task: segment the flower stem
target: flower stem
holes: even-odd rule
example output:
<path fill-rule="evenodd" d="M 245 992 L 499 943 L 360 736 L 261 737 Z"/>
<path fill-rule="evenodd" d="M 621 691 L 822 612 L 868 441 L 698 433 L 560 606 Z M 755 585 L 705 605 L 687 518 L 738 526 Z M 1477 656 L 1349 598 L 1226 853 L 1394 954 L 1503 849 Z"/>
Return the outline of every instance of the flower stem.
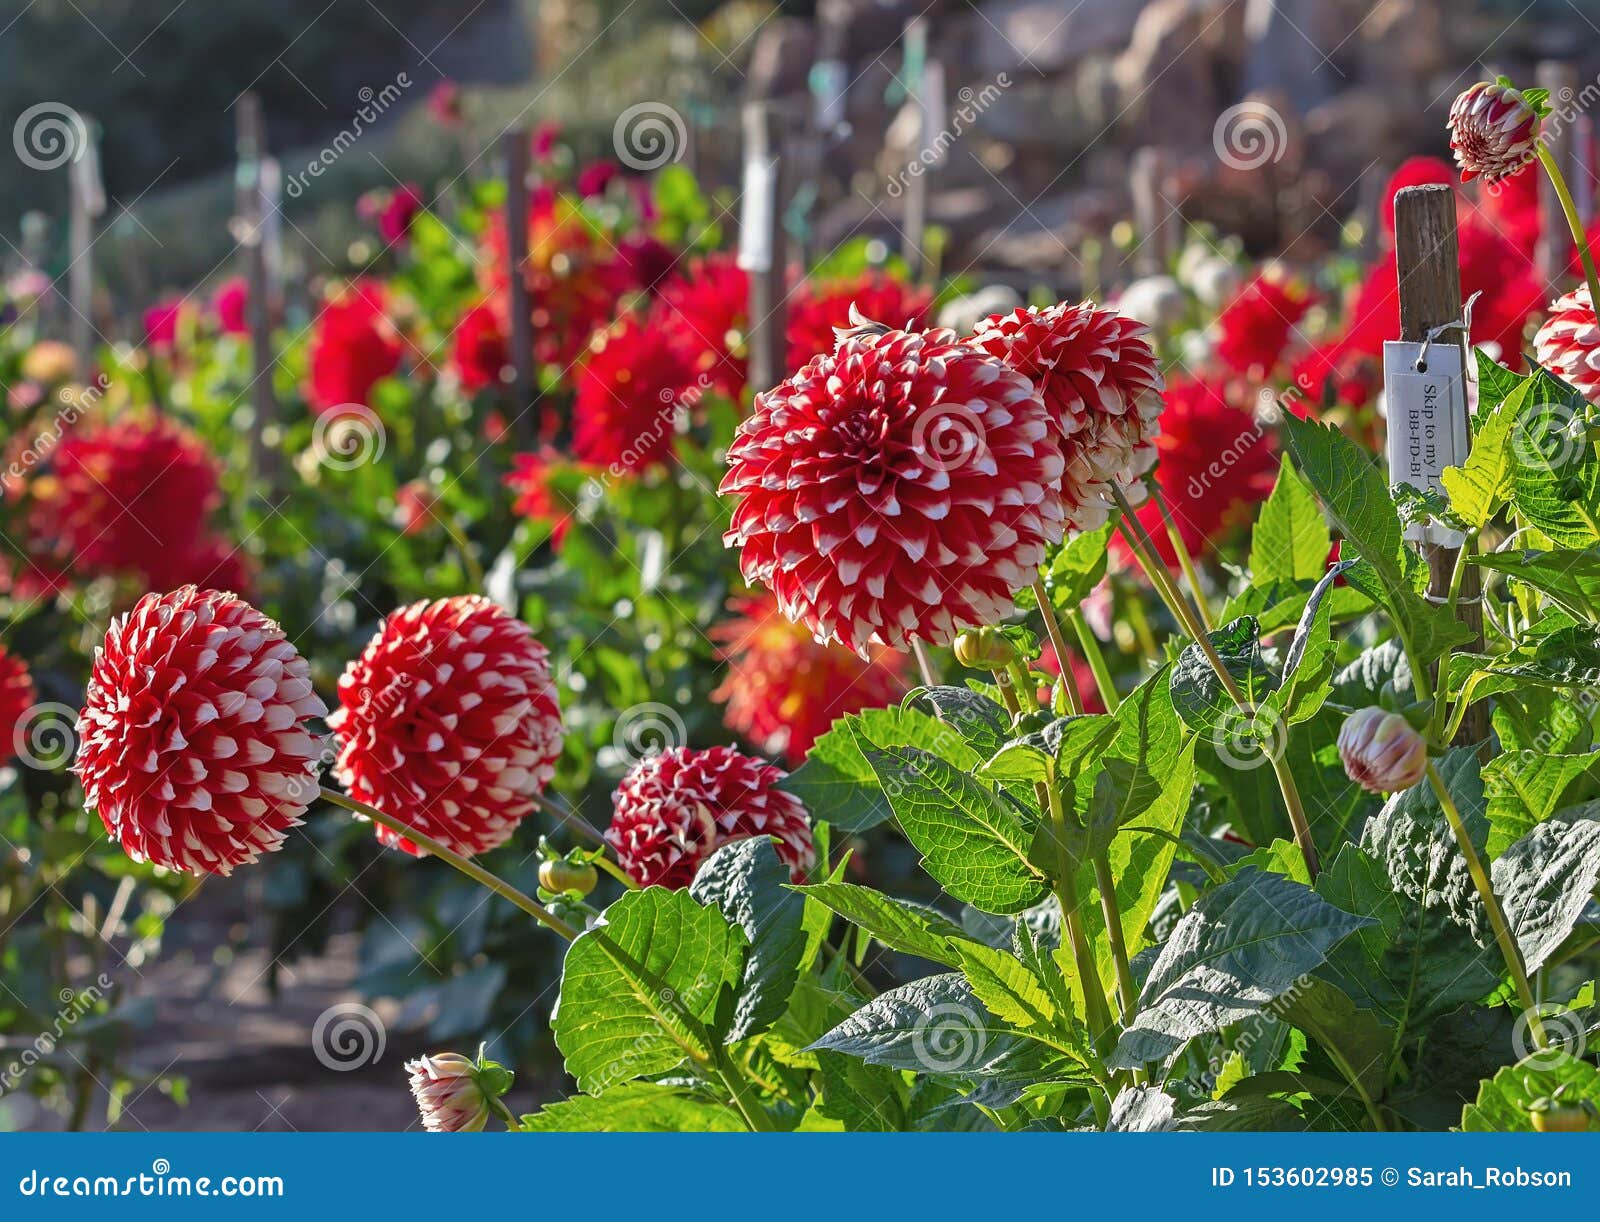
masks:
<path fill-rule="evenodd" d="M 911 650 L 918 666 L 923 683 L 929 687 L 939 686 L 939 679 L 923 644 L 920 640 L 912 640 L 911 645 Z"/>
<path fill-rule="evenodd" d="M 1145 483 L 1151 497 L 1157 507 L 1172 546 L 1177 557 L 1198 614 L 1207 631 L 1213 630 L 1216 625 L 1192 558 L 1158 485 L 1154 479 L 1147 477 Z"/>
<path fill-rule="evenodd" d="M 1108 853 L 1102 849 L 1093 854 L 1093 863 L 1107 935 L 1117 972 L 1120 1016 L 1125 1029 L 1132 1022 L 1137 1010 L 1137 991 L 1133 978 Z"/>
<path fill-rule="evenodd" d="M 1021 707 L 1015 691 L 1014 680 L 1010 674 L 1004 669 L 996 669 L 992 672 L 1000 691 L 1002 699 L 1010 713 L 1015 717 L 1021 713 Z"/>
<path fill-rule="evenodd" d="M 1574 202 L 1560 168 L 1544 141 L 1536 142 L 1537 155 L 1551 181 L 1574 239 L 1589 289 L 1592 310 L 1600 311 L 1600 279 Z"/>
<path fill-rule="evenodd" d="M 713 1063 L 716 1074 L 731 1095 L 734 1103 L 751 1132 L 774 1132 L 775 1128 L 769 1115 L 752 1093 L 749 1085 L 744 1076 L 732 1062 L 725 1048 L 718 1044 L 714 1052 Z"/>
<path fill-rule="evenodd" d="M 1086 1017 L 1094 1047 L 1100 1051 L 1104 1037 L 1113 1029 L 1109 1008 L 1083 924 L 1079 904 L 1074 867 L 1065 847 L 1067 827 L 1065 810 L 1058 792 L 1052 784 L 1040 783 L 1057 839 L 1058 848 L 1055 888 L 1062 915 L 1063 928 L 1071 945 L 1085 1003 Z"/>
<path fill-rule="evenodd" d="M 1049 639 L 1056 656 L 1061 672 L 1063 689 L 1067 696 L 1069 712 L 1074 715 L 1082 714 L 1084 710 L 1082 699 L 1071 672 L 1071 661 L 1065 640 L 1052 603 L 1041 578 L 1035 575 L 1031 588 L 1039 605 Z"/>
<path fill-rule="evenodd" d="M 1541 1049 L 1549 1046 L 1520 949 L 1511 932 L 1487 871 L 1471 840 L 1461 815 L 1433 761 L 1428 761 L 1426 773 L 1449 823 L 1475 885 L 1486 907 L 1491 927 L 1504 957 L 1520 1002 L 1528 1018 L 1535 1043 Z"/>
<path fill-rule="evenodd" d="M 484 590 L 486 583 L 485 575 L 481 565 L 473 553 L 472 547 L 450 513 L 446 511 L 433 514 L 451 541 L 460 559 L 469 583 L 474 590 L 480 592 Z"/>
<path fill-rule="evenodd" d="M 541 794 L 535 794 L 532 800 L 537 807 L 583 839 L 598 847 L 605 847 L 606 843 L 601 832 L 580 814 Z"/>
<path fill-rule="evenodd" d="M 568 941 L 575 939 L 579 933 L 559 918 L 549 913 L 535 901 L 496 875 L 457 853 L 433 838 L 365 803 L 323 786 L 320 793 L 326 801 L 371 820 L 406 838 L 521 909 Z"/>
<path fill-rule="evenodd" d="M 1068 618 L 1073 627 L 1081 648 L 1090 666 L 1102 704 L 1108 712 L 1115 712 L 1119 705 L 1120 700 L 1099 642 L 1090 628 L 1081 611 L 1075 609 L 1069 613 Z"/>

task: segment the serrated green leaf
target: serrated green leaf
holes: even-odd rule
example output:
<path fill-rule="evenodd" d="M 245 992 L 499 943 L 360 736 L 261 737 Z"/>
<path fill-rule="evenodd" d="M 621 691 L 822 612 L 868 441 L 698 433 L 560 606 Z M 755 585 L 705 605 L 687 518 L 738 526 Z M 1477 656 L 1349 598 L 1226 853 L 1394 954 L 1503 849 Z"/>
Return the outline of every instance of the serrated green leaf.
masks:
<path fill-rule="evenodd" d="M 1056 550 L 1043 569 L 1043 581 L 1054 605 L 1064 611 L 1074 610 L 1105 576 L 1109 554 L 1108 543 L 1117 523 L 1114 517 L 1097 529 L 1072 535 Z"/>
<path fill-rule="evenodd" d="M 521 1117 L 520 1130 L 526 1132 L 743 1132 L 747 1127 L 736 1110 L 685 1088 L 646 1082 L 636 1082 L 619 1085 L 602 1096 L 578 1095 L 545 1106 L 540 1112 Z"/>
<path fill-rule="evenodd" d="M 1491 1079 L 1483 1083 L 1476 1101 L 1464 1108 L 1460 1128 L 1467 1132 L 1534 1132 L 1533 1107 L 1536 1102 L 1556 1098 L 1564 1105 L 1579 1107 L 1588 1104 L 1600 1107 L 1600 1068 L 1561 1051 L 1544 1051 L 1517 1065 L 1503 1068 Z M 1600 1122 L 1591 1118 L 1589 1129 L 1600 1129 Z"/>
<path fill-rule="evenodd" d="M 1221 720 L 1236 709 L 1235 701 L 1223 684 L 1206 654 L 1197 643 L 1191 643 L 1184 648 L 1171 672 L 1170 691 L 1173 706 L 1185 725 L 1198 734 L 1210 735 Z M 1276 680 L 1261 656 L 1258 621 L 1246 615 L 1206 635 L 1245 702 L 1251 709 L 1264 702 L 1276 685 Z"/>
<path fill-rule="evenodd" d="M 1536 368 L 1521 390 L 1510 442 L 1514 454 L 1512 499 L 1521 516 L 1563 547 L 1584 548 L 1600 542 L 1600 456 L 1582 433 L 1587 406 L 1580 392 L 1545 370 Z"/>
<path fill-rule="evenodd" d="M 1600 622 L 1600 546 L 1583 550 L 1539 551 L 1534 550 L 1471 556 L 1471 562 L 1481 567 L 1496 570 L 1543 593 L 1574 617 L 1594 623 Z"/>
<path fill-rule="evenodd" d="M 930 976 L 887 991 L 871 1000 L 810 1046 L 815 1050 L 836 1052 L 895 1069 L 960 1076 L 978 1073 L 1013 1032 L 1009 1026 L 989 1013 L 960 972 Z"/>
<path fill-rule="evenodd" d="M 1470 452 L 1463 465 L 1444 468 L 1440 481 L 1449 495 L 1452 511 L 1474 530 L 1481 530 L 1511 497 L 1513 457 L 1511 438 L 1518 408 L 1525 393 L 1519 380 L 1510 390 L 1510 399 L 1485 407 L 1482 401 L 1483 387 L 1480 381 L 1480 405 Z"/>
<path fill-rule="evenodd" d="M 1491 858 L 1498 857 L 1512 844 L 1560 808 L 1600 797 L 1600 751 L 1571 755 L 1511 747 L 1482 766 L 1490 829 L 1486 849 Z"/>
<path fill-rule="evenodd" d="M 961 970 L 976 997 L 997 1017 L 1019 1028 L 1048 1027 L 1057 1019 L 1058 1011 L 1054 1000 L 1039 977 L 1017 957 L 1004 950 L 964 941 L 958 947 Z"/>
<path fill-rule="evenodd" d="M 869 934 L 891 950 L 920 957 L 953 968 L 959 968 L 961 959 L 952 942 L 967 940 L 967 936 L 960 926 L 933 909 L 883 894 L 867 887 L 841 882 L 827 882 L 797 889 L 804 895 L 815 900 Z"/>
<path fill-rule="evenodd" d="M 1490 865 L 1493 885 L 1529 972 L 1537 972 L 1570 934 L 1589 906 L 1600 878 L 1600 802 L 1555 814 L 1532 829 Z"/>
<path fill-rule="evenodd" d="M 1262 587 L 1278 581 L 1317 580 L 1324 571 L 1331 546 L 1331 534 L 1314 495 L 1296 471 L 1288 455 L 1283 455 L 1275 485 L 1263 507 L 1252 534 L 1249 564 L 1252 585 Z"/>

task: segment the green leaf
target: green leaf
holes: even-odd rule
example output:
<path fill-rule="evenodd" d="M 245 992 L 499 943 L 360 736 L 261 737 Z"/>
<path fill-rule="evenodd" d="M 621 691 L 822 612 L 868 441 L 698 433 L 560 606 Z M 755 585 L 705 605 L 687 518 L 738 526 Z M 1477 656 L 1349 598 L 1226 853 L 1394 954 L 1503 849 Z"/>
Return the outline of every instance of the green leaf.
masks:
<path fill-rule="evenodd" d="M 1511 748 L 1490 760 L 1482 769 L 1490 828 L 1486 847 L 1490 857 L 1499 857 L 1509 846 L 1562 807 L 1600 797 L 1600 751 L 1577 754 L 1551 754 L 1540 750 Z"/>
<path fill-rule="evenodd" d="M 1470 557 L 1472 563 L 1498 571 L 1543 593 L 1574 617 L 1594 623 L 1600 622 L 1600 546 L 1582 550 L 1500 552 Z"/>
<path fill-rule="evenodd" d="M 1388 1061 L 1395 1035 L 1371 1010 L 1359 1009 L 1354 1001 L 1339 988 L 1325 980 L 1307 977 L 1270 1006 L 1271 1013 L 1301 1030 L 1324 1050 L 1347 1081 L 1374 1096 L 1381 1095 L 1387 1084 Z"/>
<path fill-rule="evenodd" d="M 1520 514 L 1560 546 L 1584 548 L 1600 541 L 1600 457 L 1582 433 L 1587 406 L 1581 393 L 1543 369 L 1536 369 L 1521 391 L 1510 443 L 1515 457 L 1513 468 L 1513 501 Z M 1511 410 L 1513 399 L 1508 399 L 1504 410 Z"/>
<path fill-rule="evenodd" d="M 755 837 L 724 846 L 702 865 L 689 889 L 695 901 L 716 907 L 728 921 L 742 928 L 750 944 L 726 1040 L 732 1043 L 763 1031 L 786 1009 L 808 941 L 803 923 L 806 900 L 788 887 L 791 872 L 778 856 L 771 838 Z"/>
<path fill-rule="evenodd" d="M 981 759 L 991 757 L 1009 738 L 1011 717 L 1005 708 L 986 696 L 967 687 L 936 686 L 918 689 L 907 700 L 922 700 L 932 705 L 940 721 L 953 728 Z"/>
<path fill-rule="evenodd" d="M 826 882 L 797 889 L 804 895 L 814 899 L 867 933 L 892 950 L 926 959 L 953 968 L 960 968 L 961 959 L 954 943 L 968 938 L 960 926 L 934 909 L 885 895 L 870 888 L 843 882 Z"/>
<path fill-rule="evenodd" d="M 700 907 L 686 891 L 653 887 L 624 894 L 606 910 L 601 927 L 583 932 L 567 949 L 554 1028 L 556 1043 L 580 1089 L 595 1096 L 627 1080 L 671 1071 L 689 1057 L 702 1058 L 711 1054 L 706 1027 L 723 988 L 739 979 L 746 936 L 714 909 Z"/>
<path fill-rule="evenodd" d="M 1535 1054 L 1520 1064 L 1503 1068 L 1491 1079 L 1483 1083 L 1476 1101 L 1464 1108 L 1460 1128 L 1467 1132 L 1534 1132 L 1533 1111 L 1536 1101 L 1553 1099 L 1567 1106 L 1600 1105 L 1600 1068 L 1561 1051 L 1546 1051 Z M 1589 1129 L 1597 1128 L 1596 1122 L 1591 1118 Z"/>
<path fill-rule="evenodd" d="M 1189 728 L 1201 734 L 1210 734 L 1224 717 L 1232 714 L 1236 706 L 1204 651 L 1194 642 L 1184 648 L 1171 672 L 1170 689 L 1172 703 L 1178 715 Z M 1258 621 L 1247 615 L 1208 634 L 1208 638 L 1247 705 L 1253 708 L 1263 702 L 1277 683 L 1261 656 Z"/>
<path fill-rule="evenodd" d="M 1030 836 L 1016 810 L 999 795 L 937 756 L 911 746 L 900 750 L 868 751 L 868 758 L 906 836 L 922 855 L 924 868 L 954 897 L 990 913 L 1011 914 L 1037 902 L 1045 893 L 1043 880 L 1027 859 Z"/>
<path fill-rule="evenodd" d="M 958 947 L 962 971 L 975 995 L 993 1015 L 1019 1028 L 1050 1027 L 1059 1016 L 1056 1003 L 1040 978 L 1016 956 L 1004 950 L 964 941 Z"/>
<path fill-rule="evenodd" d="M 1124 1087 L 1113 1102 L 1106 1132 L 1160 1132 L 1172 1130 L 1174 1124 L 1176 1101 L 1159 1088 L 1147 1087 Z"/>
<path fill-rule="evenodd" d="M 1331 635 L 1331 609 L 1326 597 L 1348 565 L 1345 561 L 1330 568 L 1313 589 L 1285 657 L 1281 686 L 1268 697 L 1267 705 L 1290 726 L 1305 721 L 1318 712 L 1331 693 L 1336 651 Z"/>
<path fill-rule="evenodd" d="M 1117 523 L 1114 516 L 1099 528 L 1070 536 L 1056 551 L 1043 570 L 1043 582 L 1053 604 L 1061 610 L 1074 610 L 1088 596 L 1105 576 L 1109 554 L 1108 543 Z"/>
<path fill-rule="evenodd" d="M 520 1130 L 526 1132 L 744 1132 L 747 1127 L 736 1110 L 685 1088 L 637 1081 L 617 1086 L 602 1097 L 581 1094 L 546 1106 L 538 1113 L 521 1117 Z"/>
<path fill-rule="evenodd" d="M 1306 886 L 1251 868 L 1202 897 L 1178 923 L 1152 968 L 1140 997 L 1139 1012 L 1120 1040 L 1110 1064 L 1131 1069 L 1150 1061 L 1166 1061 L 1189 1040 L 1256 1014 L 1322 963 L 1330 949 L 1370 921 L 1335 908 Z"/>
<path fill-rule="evenodd" d="M 1532 634 L 1509 653 L 1493 659 L 1487 669 L 1491 676 L 1520 679 L 1561 687 L 1587 688 L 1600 686 L 1600 629 L 1590 625 L 1573 625 L 1542 633 Z"/>
<path fill-rule="evenodd" d="M 1529 973 L 1538 971 L 1569 935 L 1591 903 L 1600 874 L 1600 801 L 1569 811 L 1563 811 L 1538 824 L 1490 865 L 1494 891 L 1501 899 L 1507 921 L 1517 941 Z"/>
<path fill-rule="evenodd" d="M 1331 534 L 1314 495 L 1295 470 L 1289 455 L 1283 455 L 1277 480 L 1253 530 L 1249 563 L 1252 586 L 1265 587 L 1276 581 L 1316 580 L 1323 574 L 1331 546 Z"/>
<path fill-rule="evenodd" d="M 1474 347 L 1473 354 L 1476 360 L 1478 391 L 1478 424 L 1480 428 L 1486 412 L 1497 407 L 1526 380 L 1526 375 L 1511 370 L 1500 364 L 1481 347 Z"/>
<path fill-rule="evenodd" d="M 1012 1031 L 1007 1025 L 992 1016 L 960 973 L 929 976 L 887 991 L 871 1000 L 810 1046 L 815 1050 L 833 1051 L 897 1069 L 959 1076 L 975 1074 L 992 1058 Z"/>
<path fill-rule="evenodd" d="M 1519 379 L 1508 402 L 1497 402 L 1486 409 L 1483 403 L 1484 387 L 1480 381 L 1480 406 L 1470 452 L 1463 465 L 1444 468 L 1440 481 L 1449 495 L 1452 511 L 1474 530 L 1481 530 L 1511 497 L 1513 460 L 1511 438 L 1517 410 L 1524 393 Z"/>

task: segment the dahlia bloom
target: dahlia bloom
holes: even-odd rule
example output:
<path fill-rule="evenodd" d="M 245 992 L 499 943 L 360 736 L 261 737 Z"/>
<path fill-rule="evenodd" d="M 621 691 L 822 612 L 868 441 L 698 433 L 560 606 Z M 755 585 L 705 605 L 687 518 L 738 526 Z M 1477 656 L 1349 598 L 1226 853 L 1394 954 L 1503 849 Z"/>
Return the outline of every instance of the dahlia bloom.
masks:
<path fill-rule="evenodd" d="M 890 649 L 879 649 L 871 660 L 864 661 L 847 650 L 817 643 L 809 632 L 785 619 L 769 594 L 735 600 L 732 607 L 738 617 L 713 627 L 708 635 L 719 645 L 718 656 L 728 667 L 727 676 L 711 698 L 726 703 L 725 725 L 755 744 L 764 754 L 784 757 L 792 766 L 801 763 L 815 740 L 828 731 L 834 720 L 862 709 L 890 704 L 904 694 L 904 656 Z"/>
<path fill-rule="evenodd" d="M 653 236 L 635 233 L 623 237 L 617 244 L 618 253 L 630 279 L 647 294 L 655 294 L 676 267 L 678 254 L 674 249 Z"/>
<path fill-rule="evenodd" d="M 457 1053 L 439 1053 L 406 1062 L 404 1068 L 410 1075 L 410 1087 L 418 1106 L 424 1128 L 430 1132 L 478 1132 L 485 1127 L 490 1111 L 490 1098 L 478 1081 L 476 1064 L 469 1058 Z"/>
<path fill-rule="evenodd" d="M 36 698 L 34 686 L 26 664 L 0 646 L 0 737 L 0 764 L 6 763 L 17 754 L 19 737 Z"/>
<path fill-rule="evenodd" d="M 427 96 L 427 105 L 431 118 L 442 127 L 453 128 L 460 126 L 463 120 L 462 94 L 460 86 L 455 80 L 446 78 L 435 83 Z"/>
<path fill-rule="evenodd" d="M 149 594 L 112 623 L 102 647 L 97 649 L 77 732 L 80 744 L 76 768 L 89 803 L 131 857 L 173 870 L 224 875 L 278 847 L 318 792 L 319 741 L 305 723 L 327 713 L 310 680 L 308 665 L 274 622 L 233 595 L 188 586 L 166 594 Z"/>
<path fill-rule="evenodd" d="M 912 332 L 926 327 L 934 298 L 930 291 L 882 274 L 869 275 L 819 284 L 807 282 L 789 297 L 786 330 L 787 370 L 801 369 L 815 355 L 832 352 L 837 340 L 835 329 L 849 325 L 852 307 L 867 318 L 877 319 Z"/>
<path fill-rule="evenodd" d="M 1509 82 L 1501 78 L 1493 82 L 1479 82 L 1461 93 L 1452 105 L 1448 120 L 1450 142 L 1463 182 L 1481 176 L 1486 183 L 1492 185 L 1521 169 L 1535 156 L 1540 124 L 1539 115 Z"/>
<path fill-rule="evenodd" d="M 217 462 L 199 438 L 167 417 L 148 420 L 124 419 L 114 423 L 91 425 L 69 431 L 51 454 L 52 475 L 33 480 L 34 501 L 30 511 L 30 530 L 44 554 L 56 557 L 84 577 L 131 572 L 152 586 L 167 584 L 174 575 L 195 576 L 204 554 L 215 546 L 204 530 L 206 518 L 220 502 Z"/>
<path fill-rule="evenodd" d="M 349 286 L 346 291 L 325 304 L 315 323 L 309 347 L 309 399 L 319 414 L 349 404 L 366 405 L 373 385 L 398 367 L 401 356 L 401 340 L 385 313 L 385 295 L 382 286 L 373 280 L 360 280 Z"/>
<path fill-rule="evenodd" d="M 1337 745 L 1347 776 L 1363 788 L 1376 793 L 1392 793 L 1410 788 L 1424 777 L 1428 758 L 1426 742 L 1402 715 L 1373 706 L 1355 711 L 1346 718 L 1338 734 Z"/>
<path fill-rule="evenodd" d="M 562 465 L 561 455 L 549 448 L 537 454 L 525 453 L 514 456 L 514 468 L 505 478 L 505 483 L 518 495 L 512 507 L 516 513 L 532 521 L 550 525 L 550 544 L 558 552 L 571 523 L 574 507 L 553 484 L 552 473 Z"/>
<path fill-rule="evenodd" d="M 574 186 L 579 195 L 585 198 L 591 198 L 603 195 L 620 173 L 620 167 L 614 162 L 607 160 L 599 160 L 582 167 L 576 176 Z"/>
<path fill-rule="evenodd" d="M 688 386 L 691 377 L 664 332 L 632 314 L 593 337 L 587 356 L 576 371 L 573 407 L 573 452 L 581 462 L 610 467 L 616 472 L 637 472 L 671 459 L 679 419 L 698 397 Z"/>
<path fill-rule="evenodd" d="M 778 856 L 789 866 L 793 881 L 802 882 L 815 860 L 810 822 L 801 801 L 776 786 L 785 774 L 777 767 L 724 746 L 701 751 L 677 746 L 643 758 L 624 777 L 615 793 L 613 818 L 605 835 L 624 871 L 642 886 L 686 887 L 707 857 L 726 844 L 756 836 L 776 837 Z"/>
<path fill-rule="evenodd" d="M 426 479 L 415 479 L 401 486 L 396 493 L 396 507 L 403 535 L 412 536 L 422 533 L 432 520 L 440 499 L 439 493 Z"/>
<path fill-rule="evenodd" d="M 771 589 L 784 616 L 809 628 L 819 642 L 839 641 L 869 660 L 881 645 L 904 648 L 917 639 L 945 645 L 964 627 L 992 622 L 1012 611 L 1011 593 L 1031 581 L 1049 546 L 1063 535 L 1062 450 L 1033 382 L 947 331 L 858 333 L 762 395 L 734 438 L 720 491 L 740 498 L 724 541 L 740 548 L 743 578 Z"/>
<path fill-rule="evenodd" d="M 352 797 L 416 828 L 466 857 L 485 852 L 505 842 L 534 807 L 534 798 L 552 778 L 562 747 L 561 716 L 544 646 L 534 639 L 531 629 L 482 596 L 462 596 L 410 605 L 390 615 L 361 655 L 350 663 L 338 683 L 340 706 L 328 720 L 337 742 L 336 775 Z M 376 829 L 380 842 L 420 857 L 418 845 L 381 826 Z"/>
<path fill-rule="evenodd" d="M 1216 321 L 1217 338 L 1213 351 L 1229 370 L 1239 375 L 1259 380 L 1268 377 L 1275 370 L 1294 336 L 1295 329 L 1312 305 L 1312 298 L 1302 285 L 1283 277 L 1257 274 L 1219 314 Z"/>
<path fill-rule="evenodd" d="M 481 304 L 466 311 L 459 320 L 454 331 L 451 365 L 458 376 L 464 390 L 471 393 L 499 383 L 510 360 L 506 335 L 498 314 L 488 304 Z"/>
<path fill-rule="evenodd" d="M 1036 384 L 1061 443 L 1066 467 L 1061 489 L 1068 528 L 1080 531 L 1102 525 L 1114 503 L 1111 488 L 1120 486 L 1132 501 L 1140 498 L 1139 480 L 1155 461 L 1163 383 L 1154 352 L 1144 338 L 1148 327 L 1087 302 L 1077 305 L 1062 303 L 1044 310 L 1024 308 L 983 320 L 970 341 Z"/>
<path fill-rule="evenodd" d="M 212 308 L 221 331 L 225 334 L 246 334 L 249 330 L 248 316 L 249 288 L 247 279 L 241 275 L 225 280 L 217 289 L 212 299 Z"/>
<path fill-rule="evenodd" d="M 715 254 L 696 260 L 665 283 L 658 294 L 653 315 L 654 326 L 664 331 L 691 375 L 737 402 L 747 382 L 748 358 L 747 346 L 749 279 L 731 254 Z"/>
<path fill-rule="evenodd" d="M 425 210 L 426 204 L 420 187 L 413 183 L 406 183 L 388 194 L 377 214 L 377 224 L 380 235 L 386 244 L 394 245 L 406 237 L 416 216 Z"/>
<path fill-rule="evenodd" d="M 1600 401 L 1600 329 L 1586 283 L 1555 301 L 1550 308 L 1549 316 L 1537 332 L 1534 343 L 1539 364 L 1568 381 L 1590 402 Z"/>
<path fill-rule="evenodd" d="M 145 311 L 143 316 L 144 340 L 147 347 L 158 350 L 170 350 L 176 345 L 179 327 L 184 309 L 184 300 L 177 298 L 170 298 L 159 302 Z"/>

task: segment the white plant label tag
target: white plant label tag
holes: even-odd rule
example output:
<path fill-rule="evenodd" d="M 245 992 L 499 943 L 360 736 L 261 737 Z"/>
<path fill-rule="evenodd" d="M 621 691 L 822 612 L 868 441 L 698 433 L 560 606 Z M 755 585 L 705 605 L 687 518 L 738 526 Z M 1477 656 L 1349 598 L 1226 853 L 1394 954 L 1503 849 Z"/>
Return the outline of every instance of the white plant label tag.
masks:
<path fill-rule="evenodd" d="M 1439 341 L 1427 344 L 1388 340 L 1384 346 L 1384 380 L 1388 435 L 1387 450 L 1390 484 L 1408 484 L 1426 492 L 1444 494 L 1440 475 L 1446 467 L 1463 465 L 1471 448 L 1463 348 L 1455 342 Z M 1459 548 L 1465 540 L 1465 536 L 1440 524 L 1416 522 L 1405 526 L 1405 539 Z"/>
<path fill-rule="evenodd" d="M 739 245 L 737 262 L 739 267 L 748 272 L 765 272 L 771 270 L 773 257 L 771 233 L 775 215 L 777 179 L 777 162 L 770 157 L 758 155 L 745 158 L 741 204 Z"/>

